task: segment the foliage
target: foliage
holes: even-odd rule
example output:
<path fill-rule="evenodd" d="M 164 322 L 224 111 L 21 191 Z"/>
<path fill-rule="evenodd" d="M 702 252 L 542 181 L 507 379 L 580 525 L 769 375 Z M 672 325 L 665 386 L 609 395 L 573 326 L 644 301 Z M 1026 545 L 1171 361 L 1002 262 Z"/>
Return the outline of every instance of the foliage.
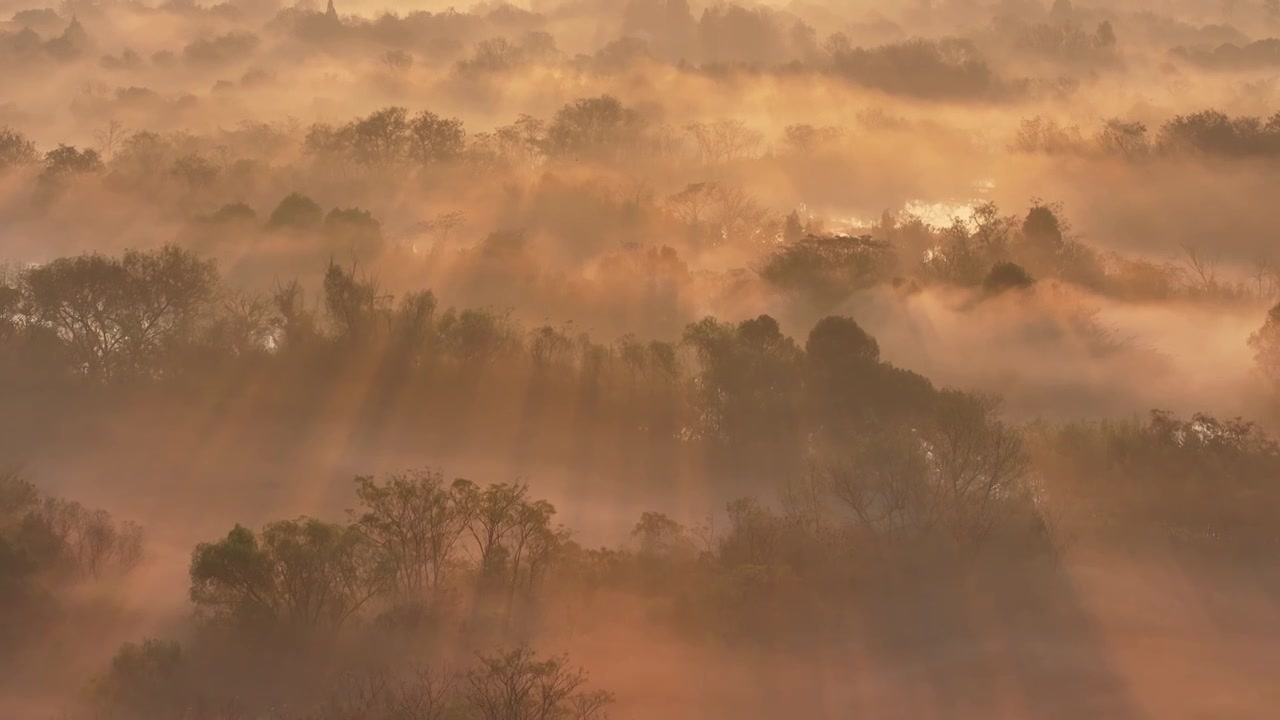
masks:
<path fill-rule="evenodd" d="M 940 40 L 917 39 L 871 48 L 835 48 L 831 56 L 832 68 L 837 75 L 870 88 L 922 98 L 994 98 L 1008 91 L 976 47 L 965 39 L 945 38 Z"/>
<path fill-rule="evenodd" d="M 165 357 L 192 340 L 206 314 L 218 286 L 215 265 L 170 245 L 151 253 L 129 251 L 119 258 L 90 255 L 61 259 L 28 270 L 21 276 L 19 286 L 19 312 L 29 333 L 49 333 L 62 344 L 70 367 L 96 378 L 155 374 L 163 371 Z"/>
<path fill-rule="evenodd" d="M 193 552 L 190 571 L 192 602 L 216 616 L 231 619 L 256 627 L 279 626 L 298 631 L 337 629 L 385 587 L 389 581 L 388 569 L 359 532 L 354 529 L 309 518 L 269 523 L 259 534 L 237 525 L 222 541 L 199 544 Z"/>
<path fill-rule="evenodd" d="M 759 273 L 766 281 L 780 288 L 795 292 L 810 293 L 817 298 L 828 301 L 835 300 L 883 281 L 896 265 L 893 249 L 886 243 L 875 240 L 868 236 L 817 236 L 809 235 L 774 250 L 765 261 Z"/>
<path fill-rule="evenodd" d="M 0 172 L 28 166 L 35 164 L 39 156 L 35 144 L 17 131 L 10 128 L 0 128 Z"/>
<path fill-rule="evenodd" d="M 1166 412 L 1153 411 L 1146 422 L 1086 423 L 1072 425 L 1036 438 L 1037 467 L 1044 473 L 1047 490 L 1057 505 L 1094 533 L 1139 539 L 1148 542 L 1175 542 L 1206 549 L 1219 547 L 1244 556 L 1269 552 L 1276 540 L 1270 518 L 1280 505 L 1280 490 L 1272 480 L 1280 469 L 1280 449 L 1253 423 L 1239 419 L 1223 420 L 1201 413 L 1184 420 Z"/>
<path fill-rule="evenodd" d="M 598 97 L 581 99 L 557 111 L 547 128 L 546 145 L 548 154 L 554 157 L 617 159 L 638 146 L 645 126 L 637 112 L 624 106 L 617 98 L 606 95 Z"/>
<path fill-rule="evenodd" d="M 467 672 L 463 695 L 481 720 L 542 720 L 603 718 L 603 708 L 613 699 L 607 694 L 586 694 L 579 691 L 587 680 L 582 669 L 572 669 L 565 657 L 554 657 L 539 661 L 531 648 L 521 647 L 479 657 L 479 667 Z"/>
<path fill-rule="evenodd" d="M 983 290 L 988 294 L 994 295 L 1012 289 L 1025 289 L 1031 287 L 1034 283 L 1034 279 L 1020 266 L 1014 263 L 1001 261 L 994 264 L 983 281 Z"/>

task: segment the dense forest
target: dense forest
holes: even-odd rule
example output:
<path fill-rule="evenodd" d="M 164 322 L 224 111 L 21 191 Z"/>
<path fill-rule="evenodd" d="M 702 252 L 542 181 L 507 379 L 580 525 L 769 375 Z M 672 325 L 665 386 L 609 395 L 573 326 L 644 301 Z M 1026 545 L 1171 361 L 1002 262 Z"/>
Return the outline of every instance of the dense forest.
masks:
<path fill-rule="evenodd" d="M 609 718 L 1261 718 L 1275 713 L 1280 620 L 1280 248 L 1272 199 L 1280 177 L 1280 3 L 1088 0 L 770 2 L 677 0 L 533 0 L 458 8 L 426 2 L 170 2 L 0 0 L 0 717 L 77 720 L 594 720 Z"/>

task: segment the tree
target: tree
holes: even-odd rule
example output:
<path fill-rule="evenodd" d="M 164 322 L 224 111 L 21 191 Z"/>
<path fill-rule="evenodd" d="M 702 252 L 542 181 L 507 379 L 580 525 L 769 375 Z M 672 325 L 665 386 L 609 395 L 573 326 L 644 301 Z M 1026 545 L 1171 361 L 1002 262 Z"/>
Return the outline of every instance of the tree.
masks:
<path fill-rule="evenodd" d="M 737 187 L 716 186 L 711 192 L 713 230 L 712 239 L 715 244 L 723 243 L 756 242 L 771 243 L 776 235 L 777 225 L 771 222 L 769 211 L 744 189 Z"/>
<path fill-rule="evenodd" d="M 805 345 L 804 379 L 808 418 L 816 432 L 814 440 L 839 446 L 875 427 L 918 422 L 932 404 L 935 394 L 932 385 L 922 376 L 881 363 L 878 343 L 854 319 L 831 315 L 819 321 L 811 331 Z"/>
<path fill-rule="evenodd" d="M 518 526 L 521 511 L 527 502 L 527 486 L 503 483 L 490 485 L 482 490 L 473 484 L 464 481 L 456 485 L 460 503 L 471 520 L 468 530 L 475 545 L 478 563 L 482 576 L 499 570 L 498 561 L 504 549 L 503 544 Z"/>
<path fill-rule="evenodd" d="M 693 544 L 686 532 L 684 526 L 662 513 L 652 512 L 644 512 L 631 533 L 632 539 L 638 543 L 639 552 L 642 557 L 665 560 L 680 557 L 689 557 L 693 555 Z"/>
<path fill-rule="evenodd" d="M 520 114 L 515 122 L 510 125 L 499 128 L 496 132 L 500 141 L 513 152 L 519 154 L 522 161 L 527 165 L 536 165 L 546 146 L 547 129 L 544 121 L 526 114 Z"/>
<path fill-rule="evenodd" d="M 793 243 L 801 240 L 804 236 L 804 226 L 800 219 L 798 212 L 794 210 L 786 216 L 783 229 L 783 240 L 789 243 Z"/>
<path fill-rule="evenodd" d="M 375 245 L 382 240 L 382 230 L 381 223 L 368 211 L 357 208 L 333 208 L 325 215 L 324 224 L 326 232 L 332 236 L 360 244 L 366 243 Z"/>
<path fill-rule="evenodd" d="M 189 189 L 196 189 L 206 187 L 212 184 L 219 172 L 218 166 L 206 159 L 194 154 L 179 157 L 174 163 L 171 172 L 187 185 Z"/>
<path fill-rule="evenodd" d="M 510 565 L 507 607 L 507 615 L 509 621 L 514 610 L 515 598 L 521 575 L 522 563 L 528 577 L 528 584 L 531 588 L 536 580 L 534 559 L 540 555 L 546 555 L 553 551 L 558 539 L 549 524 L 557 509 L 545 500 L 531 501 L 527 500 L 514 509 L 512 527 L 506 546 L 506 558 Z"/>
<path fill-rule="evenodd" d="M 98 142 L 102 155 L 108 163 L 113 159 L 116 149 L 124 139 L 126 135 L 126 128 L 119 120 L 111 119 L 95 133 L 95 138 Z"/>
<path fill-rule="evenodd" d="M 413 118 L 408 127 L 407 154 L 410 160 L 421 165 L 452 162 L 462 156 L 465 149 L 465 134 L 462 121 L 458 119 L 444 119 L 431 112 L 423 111 Z"/>
<path fill-rule="evenodd" d="M 797 415 L 800 385 L 800 351 L 791 339 L 783 335 L 776 320 L 766 314 L 733 326 L 708 318 L 686 327 L 682 342 L 696 351 L 701 367 L 697 382 L 700 419 L 699 430 L 703 437 L 724 454 L 723 458 L 742 470 L 755 472 L 786 471 L 794 459 L 799 431 Z"/>
<path fill-rule="evenodd" d="M 310 198 L 295 192 L 290 194 L 283 199 L 272 212 L 266 224 L 267 229 L 295 228 L 299 229 L 312 228 L 320 225 L 323 219 L 323 210 Z"/>
<path fill-rule="evenodd" d="M 1059 205 L 1034 200 L 1021 225 L 1019 237 L 1012 253 L 1020 265 L 1033 275 L 1068 277 L 1077 281 L 1082 276 L 1087 278 L 1096 265 L 1088 262 L 1093 259 L 1082 245 L 1068 237 L 1070 228 L 1062 218 L 1062 211 Z M 992 258 L 997 262 L 1005 261 L 1007 256 L 1002 252 Z"/>
<path fill-rule="evenodd" d="M 401 50 L 389 50 L 379 56 L 379 62 L 390 71 L 398 74 L 407 71 L 413 64 L 414 60 L 413 56 L 406 52 Z"/>
<path fill-rule="evenodd" d="M 159 176 L 165 168 L 170 167 L 175 155 L 175 149 L 171 141 L 155 132 L 145 130 L 132 133 L 119 142 L 119 150 L 113 153 L 111 164 L 113 174 L 118 173 L 144 179 Z"/>
<path fill-rule="evenodd" d="M 457 481 L 450 487 L 442 475 L 431 471 L 420 471 L 412 473 L 391 475 L 381 486 L 369 477 L 356 478 L 357 494 L 363 510 L 357 518 L 356 527 L 378 549 L 390 568 L 398 593 L 407 600 L 422 600 L 439 591 L 444 581 L 445 573 L 459 539 L 471 524 L 471 507 L 463 490 L 465 481 Z"/>
<path fill-rule="evenodd" d="M 1022 509 L 1031 501 L 1023 482 L 1028 470 L 1029 460 L 1020 435 L 997 417 L 995 401 L 956 391 L 946 390 L 939 393 L 931 421 L 924 429 L 922 438 L 931 475 L 932 490 L 931 501 L 937 505 L 931 513 L 955 540 L 983 541 L 1000 522 Z"/>
<path fill-rule="evenodd" d="M 400 107 L 388 107 L 377 111 L 364 118 L 354 120 L 341 130 L 342 137 L 353 160 L 362 165 L 380 167 L 394 164 L 405 158 L 409 144 L 410 128 L 407 109 Z"/>
<path fill-rule="evenodd" d="M 746 126 L 743 122 L 736 120 L 721 120 L 710 123 L 695 122 L 686 126 L 686 130 L 695 140 L 701 161 L 705 164 L 714 165 L 753 156 L 763 140 L 762 134 Z"/>
<path fill-rule="evenodd" d="M 457 359 L 469 373 L 478 373 L 490 362 L 512 347 L 518 347 L 518 341 L 506 317 L 487 310 L 467 309 L 458 312 L 451 308 L 443 314 L 436 326 L 444 349 Z"/>
<path fill-rule="evenodd" d="M 989 295 L 999 294 L 1007 290 L 1024 289 L 1033 286 L 1035 281 L 1027 271 L 1015 263 L 1003 261 L 994 264 L 983 281 L 983 291 Z"/>
<path fill-rule="evenodd" d="M 688 225 L 691 231 L 698 232 L 705 214 L 712 204 L 717 186 L 713 183 L 702 182 L 687 185 L 684 189 L 671 195 L 666 202 L 678 219 Z"/>
<path fill-rule="evenodd" d="M 240 621 L 254 627 L 281 627 L 294 631 L 335 630 L 389 585 L 391 575 L 387 566 L 357 529 L 303 517 L 296 520 L 269 523 L 259 535 L 238 525 L 221 541 L 199 544 L 193 552 L 190 568 L 191 598 L 199 606 L 219 617 Z"/>
<path fill-rule="evenodd" d="M 117 651 L 104 675 L 93 682 L 92 693 L 94 702 L 112 717 L 135 717 L 182 716 L 190 700 L 191 680 L 182 648 L 177 643 L 149 639 L 140 644 L 127 643 Z"/>
<path fill-rule="evenodd" d="M 74 176 L 95 173 L 103 170 L 103 164 L 98 153 L 91 149 L 79 150 L 73 146 L 60 145 L 55 149 L 47 152 L 44 157 L 44 168 L 41 177 L 47 180 L 63 180 Z"/>
<path fill-rule="evenodd" d="M 1064 228 L 1054 207 L 1037 203 L 1029 211 L 1021 227 L 1022 235 L 1026 241 L 1049 252 L 1057 251 L 1064 245 Z"/>
<path fill-rule="evenodd" d="M 1265 123 L 1260 118 L 1247 116 L 1233 117 L 1216 110 L 1206 110 L 1195 114 L 1175 116 L 1161 127 L 1157 144 L 1160 149 L 1169 152 L 1192 152 L 1231 157 L 1262 156 L 1280 154 L 1280 124 Z"/>
<path fill-rule="evenodd" d="M 816 471 L 847 510 L 856 527 L 870 536 L 897 541 L 913 541 L 932 537 L 967 549 L 983 544 L 998 530 L 1021 530 L 1035 510 L 1024 480 L 1029 462 L 1020 436 L 996 417 L 991 401 L 955 391 L 938 392 L 931 415 L 915 428 L 887 426 L 878 429 L 853 441 L 844 458 L 821 463 Z"/>
<path fill-rule="evenodd" d="M 1095 42 L 1098 47 L 1105 50 L 1109 50 L 1114 49 L 1117 44 L 1117 38 L 1111 21 L 1102 21 L 1097 27 L 1095 35 Z"/>
<path fill-rule="evenodd" d="M 449 720 L 457 717 L 461 707 L 456 686 L 459 677 L 450 669 L 425 667 L 402 673 L 375 670 L 355 675 L 339 690 L 338 697 L 332 699 L 318 717 L 327 720 Z"/>
<path fill-rule="evenodd" d="M 583 694 L 578 691 L 586 684 L 586 672 L 571 667 L 564 656 L 538 660 L 534 651 L 525 645 L 514 649 L 479 656 L 480 666 L 467 673 L 463 693 L 466 700 L 482 720 L 557 720 L 568 717 L 583 720 L 602 716 L 603 707 L 612 702 L 612 696 L 605 694 Z"/>
<path fill-rule="evenodd" d="M 853 444 L 845 462 L 829 463 L 815 470 L 819 475 L 819 482 L 824 484 L 849 513 L 854 525 L 861 532 L 873 538 L 908 542 L 931 528 L 936 510 L 932 505 L 932 493 L 927 456 L 922 450 L 916 434 L 895 428 L 872 433 Z"/>
<path fill-rule="evenodd" d="M 210 305 L 217 288 L 216 265 L 170 245 L 150 253 L 128 251 L 118 260 L 94 254 L 61 259 L 28 270 L 22 278 L 23 312 L 36 323 L 50 330 L 61 342 L 73 367 L 97 379 L 123 374 L 153 374 L 159 372 L 166 354 L 191 342 Z"/>
<path fill-rule="evenodd" d="M 1117 118 L 1113 118 L 1107 121 L 1096 137 L 1096 141 L 1102 152 L 1129 157 L 1139 157 L 1146 154 L 1150 148 L 1147 136 L 1147 127 L 1141 122 L 1126 122 Z"/>
<path fill-rule="evenodd" d="M 384 315 L 382 308 L 386 299 L 379 296 L 377 287 L 373 281 L 356 279 L 354 266 L 350 271 L 344 270 L 331 261 L 323 279 L 325 306 L 328 316 L 338 331 L 338 337 L 349 342 L 356 343 L 368 339 L 375 328 L 376 321 Z"/>
<path fill-rule="evenodd" d="M 810 332 L 805 347 L 805 384 L 815 418 L 820 425 L 843 424 L 836 421 L 838 416 L 861 416 L 871 409 L 870 387 L 878 378 L 880 349 L 877 342 L 853 318 L 829 316 L 820 320 Z"/>
<path fill-rule="evenodd" d="M 19 132 L 4 126 L 0 131 L 0 172 L 3 172 L 32 165 L 36 163 L 39 157 L 35 145 Z"/>
<path fill-rule="evenodd" d="M 841 129 L 828 126 L 821 127 L 805 124 L 787 126 L 784 130 L 783 144 L 790 153 L 800 157 L 809 156 L 822 149 L 840 138 Z"/>
<path fill-rule="evenodd" d="M 1263 325 L 1248 338 L 1248 345 L 1253 352 L 1256 366 L 1265 379 L 1274 385 L 1280 385 L 1280 304 L 1276 304 L 1268 313 Z"/>
<path fill-rule="evenodd" d="M 798 239 L 771 250 L 764 260 L 759 270 L 760 276 L 773 286 L 827 303 L 832 303 L 883 280 L 896 262 L 892 247 L 887 243 L 868 236 L 831 236 L 805 235 Z"/>
<path fill-rule="evenodd" d="M 555 114 L 547 130 L 547 151 L 549 155 L 563 158 L 576 157 L 616 160 L 638 145 L 644 126 L 637 112 L 626 107 L 616 98 L 606 95 L 600 97 L 580 99 L 564 107 Z"/>

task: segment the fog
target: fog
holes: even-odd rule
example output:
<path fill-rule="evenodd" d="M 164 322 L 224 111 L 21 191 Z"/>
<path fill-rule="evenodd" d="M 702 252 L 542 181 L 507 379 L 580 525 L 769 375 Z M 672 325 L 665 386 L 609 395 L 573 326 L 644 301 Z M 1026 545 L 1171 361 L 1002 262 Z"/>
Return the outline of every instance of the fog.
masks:
<path fill-rule="evenodd" d="M 1280 705 L 1271 670 L 1279 659 L 1280 277 L 1275 190 L 1280 180 L 1280 5 L 1273 0 L 912 0 L 731 0 L 529 0 L 473 4 L 387 0 L 172 2 L 0 0 L 0 669 L 0 717 L 65 719 L 526 720 L 629 718 L 1263 718 Z"/>

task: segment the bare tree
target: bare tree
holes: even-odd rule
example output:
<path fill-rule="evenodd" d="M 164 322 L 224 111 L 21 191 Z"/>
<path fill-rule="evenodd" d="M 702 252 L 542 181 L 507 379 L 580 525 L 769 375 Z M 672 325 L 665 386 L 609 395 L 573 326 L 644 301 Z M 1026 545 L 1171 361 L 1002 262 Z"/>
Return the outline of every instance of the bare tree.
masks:
<path fill-rule="evenodd" d="M 710 123 L 693 122 L 686 126 L 686 131 L 694 138 L 701 162 L 710 165 L 715 165 L 736 160 L 754 157 L 763 141 L 763 135 L 757 131 L 746 126 L 741 120 L 720 120 Z"/>
<path fill-rule="evenodd" d="M 452 716 L 456 703 L 456 674 L 448 666 L 439 668 L 423 667 L 416 668 L 406 677 L 397 677 L 387 670 L 374 670 L 351 676 L 341 696 L 331 701 L 321 714 L 322 720 L 441 720 Z"/>
<path fill-rule="evenodd" d="M 446 213 L 442 213 L 431 219 L 419 223 L 414 227 L 417 231 L 430 234 L 432 238 L 432 246 L 430 252 L 432 256 L 437 256 L 445 247 L 453 230 L 463 225 L 465 221 L 465 215 L 458 210 Z"/>
<path fill-rule="evenodd" d="M 121 143 L 130 133 L 119 120 L 112 119 L 95 133 L 95 138 L 98 143 L 98 147 L 104 160 L 110 161 Z"/>
<path fill-rule="evenodd" d="M 717 187 L 716 183 L 702 182 L 687 185 L 684 189 L 674 194 L 668 198 L 667 204 L 676 217 L 691 227 L 696 228 L 701 224 L 704 214 L 711 205 Z"/>
<path fill-rule="evenodd" d="M 584 714 L 570 715 L 581 718 L 603 718 L 603 709 L 613 697 L 599 694 L 575 701 L 578 691 L 587 681 L 583 670 L 570 667 L 565 656 L 538 661 L 533 650 L 524 645 L 512 650 L 480 656 L 480 666 L 467 673 L 463 696 L 482 720 L 555 720 L 580 709 Z"/>
<path fill-rule="evenodd" d="M 402 50 L 388 50 L 379 56 L 379 63 L 388 70 L 397 74 L 402 73 L 409 69 L 413 64 L 413 56 Z"/>
<path fill-rule="evenodd" d="M 1183 263 L 1185 271 L 1190 275 L 1197 290 L 1206 294 L 1210 294 L 1216 291 L 1219 286 L 1217 279 L 1217 258 L 1211 260 L 1204 257 L 1198 247 L 1184 243 L 1179 246 L 1184 253 Z"/>

